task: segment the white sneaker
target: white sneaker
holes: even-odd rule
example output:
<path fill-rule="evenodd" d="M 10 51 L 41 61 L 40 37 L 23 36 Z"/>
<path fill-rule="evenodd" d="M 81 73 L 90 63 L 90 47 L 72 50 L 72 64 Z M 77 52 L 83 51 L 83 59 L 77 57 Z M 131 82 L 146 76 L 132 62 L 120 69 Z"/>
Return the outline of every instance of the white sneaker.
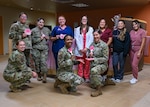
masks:
<path fill-rule="evenodd" d="M 138 80 L 136 78 L 132 78 L 130 81 L 131 84 L 135 84 Z"/>
<path fill-rule="evenodd" d="M 89 79 L 85 79 L 85 82 L 88 83 L 91 81 Z"/>
<path fill-rule="evenodd" d="M 111 79 L 114 83 L 116 81 L 115 78 L 111 78 L 110 81 Z"/>
<path fill-rule="evenodd" d="M 115 82 L 120 83 L 122 81 L 120 79 L 116 79 Z"/>

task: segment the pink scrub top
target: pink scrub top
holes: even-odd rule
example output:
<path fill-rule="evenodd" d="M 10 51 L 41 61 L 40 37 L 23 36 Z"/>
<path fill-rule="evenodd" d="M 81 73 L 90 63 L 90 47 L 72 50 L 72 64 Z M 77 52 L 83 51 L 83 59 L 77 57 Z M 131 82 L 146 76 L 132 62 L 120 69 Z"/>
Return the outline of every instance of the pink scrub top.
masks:
<path fill-rule="evenodd" d="M 135 51 L 139 51 L 140 47 L 142 43 L 142 40 L 145 36 L 146 38 L 146 31 L 145 30 L 140 28 L 138 31 L 132 30 L 130 31 L 131 45 L 131 49 Z"/>

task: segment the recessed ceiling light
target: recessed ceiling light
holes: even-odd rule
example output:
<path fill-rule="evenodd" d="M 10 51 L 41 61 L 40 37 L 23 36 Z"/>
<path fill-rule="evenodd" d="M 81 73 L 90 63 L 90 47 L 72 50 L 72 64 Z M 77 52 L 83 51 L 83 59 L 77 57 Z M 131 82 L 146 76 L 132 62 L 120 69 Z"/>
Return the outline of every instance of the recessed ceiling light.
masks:
<path fill-rule="evenodd" d="M 76 4 L 72 4 L 72 6 L 81 8 L 84 7 L 88 7 L 89 5 L 82 3 L 78 3 Z"/>
<path fill-rule="evenodd" d="M 33 11 L 33 7 L 30 7 L 30 10 Z"/>
<path fill-rule="evenodd" d="M 73 0 L 52 0 L 50 1 L 61 3 L 71 3 L 75 1 Z"/>

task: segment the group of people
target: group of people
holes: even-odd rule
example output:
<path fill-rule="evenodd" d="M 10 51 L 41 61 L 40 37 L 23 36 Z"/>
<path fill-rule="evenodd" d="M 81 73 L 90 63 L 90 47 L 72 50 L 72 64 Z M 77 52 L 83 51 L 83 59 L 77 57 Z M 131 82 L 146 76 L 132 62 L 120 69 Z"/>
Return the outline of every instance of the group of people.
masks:
<path fill-rule="evenodd" d="M 117 29 L 113 30 L 109 29 L 106 22 L 104 18 L 101 19 L 97 29 L 95 30 L 89 25 L 87 16 L 83 16 L 81 19 L 81 23 L 79 27 L 75 28 L 73 33 L 72 28 L 66 25 L 66 20 L 64 16 L 59 16 L 58 21 L 59 25 L 53 28 L 52 32 L 50 34 L 50 30 L 44 26 L 44 19 L 40 17 L 37 21 L 37 27 L 30 30 L 28 25 L 26 24 L 27 16 L 24 12 L 19 15 L 19 20 L 11 26 L 9 34 L 9 38 L 13 40 L 13 51 L 9 58 L 7 67 L 5 69 L 3 75 L 5 80 L 11 83 L 10 88 L 13 92 L 17 92 L 22 90 L 22 88 L 31 77 L 37 77 L 37 80 L 45 83 L 47 82 L 46 78 L 48 70 L 46 63 L 49 48 L 48 45 L 49 40 L 52 41 L 52 51 L 55 59 L 56 69 L 56 73 L 57 77 L 54 84 L 54 88 L 60 88 L 61 92 L 65 94 L 69 93 L 71 91 L 76 92 L 77 90 L 76 86 L 82 84 L 83 82 L 90 83 L 91 88 L 95 89 L 95 91 L 90 93 L 93 98 L 102 94 L 101 86 L 110 85 L 115 85 L 116 82 L 120 82 L 123 78 L 124 74 L 124 67 L 126 56 L 129 54 L 131 58 L 131 63 L 133 75 L 133 79 L 129 80 L 132 85 L 138 81 L 138 64 L 143 54 L 143 50 L 145 42 L 146 31 L 140 28 L 140 23 L 137 19 L 132 22 L 133 30 L 129 33 L 126 29 L 124 20 L 119 20 L 118 24 Z M 113 78 L 109 78 L 107 75 L 109 67 L 109 60 L 112 52 L 112 62 L 114 74 Z M 78 65 L 77 74 L 73 72 L 73 65 Z"/>

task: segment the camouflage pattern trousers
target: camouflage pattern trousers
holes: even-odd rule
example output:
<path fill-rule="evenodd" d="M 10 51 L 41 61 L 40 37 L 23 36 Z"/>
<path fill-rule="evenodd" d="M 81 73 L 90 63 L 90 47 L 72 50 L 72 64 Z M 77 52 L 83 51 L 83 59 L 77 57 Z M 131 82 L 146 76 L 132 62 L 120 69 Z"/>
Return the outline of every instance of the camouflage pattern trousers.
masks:
<path fill-rule="evenodd" d="M 62 72 L 58 74 L 58 78 L 60 81 L 69 83 L 71 87 L 76 87 L 78 85 L 82 84 L 84 81 L 85 80 L 76 74 L 71 72 Z"/>
<path fill-rule="evenodd" d="M 103 79 L 101 75 L 102 74 L 107 70 L 108 66 L 104 64 L 100 64 L 102 65 L 98 65 L 94 67 L 91 67 L 90 74 L 90 81 L 91 87 L 95 88 L 100 85 L 103 86 Z"/>
<path fill-rule="evenodd" d="M 26 58 L 26 63 L 29 68 L 30 66 L 30 61 L 31 63 L 30 54 L 30 49 L 25 49 L 24 54 Z"/>
<path fill-rule="evenodd" d="M 3 75 L 4 79 L 9 82 L 12 84 L 10 85 L 14 85 L 12 86 L 18 88 L 22 86 L 27 82 L 25 81 L 29 80 L 32 76 L 32 72 L 27 71 L 25 72 L 26 71 L 23 72 L 19 71 L 21 72 L 9 73 L 11 74 L 4 72 Z"/>
<path fill-rule="evenodd" d="M 48 55 L 48 51 L 46 48 L 45 50 L 33 49 L 33 51 L 32 52 L 35 64 L 35 66 L 36 72 L 47 73 L 48 71 L 47 65 L 46 62 Z"/>

